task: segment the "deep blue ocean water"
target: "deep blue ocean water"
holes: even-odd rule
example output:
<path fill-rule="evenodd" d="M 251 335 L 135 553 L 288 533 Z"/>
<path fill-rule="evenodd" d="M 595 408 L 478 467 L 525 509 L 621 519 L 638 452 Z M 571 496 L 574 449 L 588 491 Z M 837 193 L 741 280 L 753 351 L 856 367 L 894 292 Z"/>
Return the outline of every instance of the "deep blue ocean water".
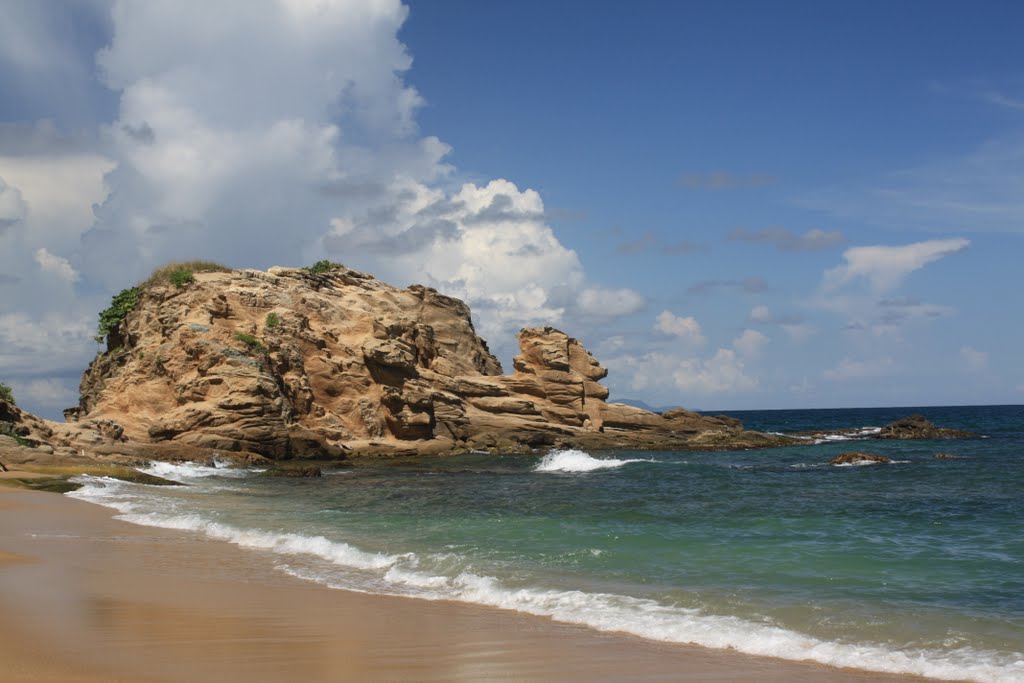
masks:
<path fill-rule="evenodd" d="M 117 508 L 129 521 L 196 532 L 257 550 L 287 573 L 332 587 L 490 605 L 655 639 L 876 670 L 985 681 L 1024 681 L 1024 406 L 752 411 L 734 412 L 748 428 L 776 432 L 878 427 L 910 413 L 922 413 L 938 425 L 979 432 L 984 438 L 946 441 L 837 441 L 773 449 L 722 452 L 566 451 L 533 456 L 479 454 L 376 463 L 328 471 L 318 480 L 271 479 L 246 470 L 155 464 L 147 470 L 191 484 L 177 489 L 92 479 L 75 496 Z M 826 464 L 836 453 L 858 449 L 890 456 L 893 464 L 838 467 Z M 956 454 L 956 459 L 934 459 L 939 452 Z"/>

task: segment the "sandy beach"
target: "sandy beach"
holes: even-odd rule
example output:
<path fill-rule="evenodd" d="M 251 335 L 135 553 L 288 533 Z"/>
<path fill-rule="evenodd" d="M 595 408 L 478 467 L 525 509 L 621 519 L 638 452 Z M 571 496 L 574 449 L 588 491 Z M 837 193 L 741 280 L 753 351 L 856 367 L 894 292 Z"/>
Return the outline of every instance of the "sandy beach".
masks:
<path fill-rule="evenodd" d="M 138 526 L 114 519 L 107 509 L 49 493 L 0 489 L 0 681 L 16 681 L 570 681 L 910 681 L 912 677 L 883 676 L 694 647 L 659 644 L 624 635 L 606 634 L 505 611 L 444 602 L 397 598 L 334 590 L 284 575 L 265 556 L 186 533 Z"/>

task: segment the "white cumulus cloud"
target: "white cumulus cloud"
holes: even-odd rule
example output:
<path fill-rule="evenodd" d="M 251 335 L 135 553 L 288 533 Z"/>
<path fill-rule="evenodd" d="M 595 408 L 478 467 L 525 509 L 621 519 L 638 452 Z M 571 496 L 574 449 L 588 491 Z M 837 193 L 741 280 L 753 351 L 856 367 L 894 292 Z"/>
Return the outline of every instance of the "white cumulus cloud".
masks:
<path fill-rule="evenodd" d="M 628 377 L 626 382 L 631 390 L 658 392 L 665 396 L 674 396 L 673 400 L 687 402 L 692 397 L 710 397 L 748 393 L 760 389 L 760 380 L 745 364 L 755 359 L 770 340 L 768 336 L 756 330 L 746 329 L 732 342 L 731 347 L 720 347 L 710 356 L 685 355 L 677 352 L 653 351 L 638 355 L 627 354 L 609 358 L 607 364 L 609 368 Z M 665 310 L 658 318 L 657 328 L 661 331 L 682 338 L 693 338 L 696 333 L 703 344 L 704 338 L 694 318 L 680 318 Z"/>
<path fill-rule="evenodd" d="M 398 36 L 409 9 L 398 0 L 293 2 L 289 0 L 228 0 L 215 4 L 187 1 L 95 4 L 110 37 L 105 48 L 62 74 L 100 80 L 117 101 L 115 118 L 82 136 L 89 144 L 62 142 L 46 122 L 33 122 L 33 135 L 0 134 L 0 234 L 23 221 L 30 238 L 0 254 L 0 272 L 26 286 L 45 275 L 60 282 L 85 282 L 105 288 L 97 300 L 146 277 L 155 266 L 172 259 L 209 259 L 240 267 L 306 264 L 327 257 L 399 285 L 423 283 L 471 304 L 478 330 L 500 355 L 514 344 L 514 331 L 525 325 L 556 324 L 571 329 L 588 318 L 629 314 L 643 308 L 644 298 L 629 288 L 606 288 L 588 278 L 576 252 L 565 246 L 545 220 L 545 206 L 538 192 L 501 178 L 464 182 L 446 159 L 451 149 L 441 139 L 420 133 L 416 117 L 425 100 L 405 78 L 413 60 Z M 45 309 L 43 298 L 65 314 L 74 306 L 67 289 L 25 287 L 37 300 L 0 303 L 0 313 Z M 31 31 L 45 33 L 61 22 L 37 21 Z M 63 41 L 63 34 L 39 35 L 38 44 Z M 25 59 L 10 57 L 8 68 L 27 69 Z M 80 59 L 76 51 L 64 51 L 62 60 Z M 100 91 L 99 81 L 82 85 Z"/>
<path fill-rule="evenodd" d="M 742 356 L 755 356 L 760 353 L 764 346 L 768 344 L 770 340 L 768 336 L 759 331 L 750 329 L 746 329 L 733 341 L 733 346 Z"/>
<path fill-rule="evenodd" d="M 677 338 L 693 346 L 702 346 L 706 341 L 700 326 L 696 319 L 692 316 L 682 317 L 674 315 L 671 311 L 665 310 L 657 315 L 655 329 L 663 333 Z"/>

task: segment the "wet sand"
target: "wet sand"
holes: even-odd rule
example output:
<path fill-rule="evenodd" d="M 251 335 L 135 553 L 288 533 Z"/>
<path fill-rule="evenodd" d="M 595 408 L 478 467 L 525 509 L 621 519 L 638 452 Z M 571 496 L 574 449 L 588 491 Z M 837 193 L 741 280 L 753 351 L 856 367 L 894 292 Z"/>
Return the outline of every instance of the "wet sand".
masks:
<path fill-rule="evenodd" d="M 282 574 L 268 556 L 183 532 L 137 526 L 113 519 L 111 510 L 54 494 L 0 488 L 0 681 L 165 681 L 169 682 L 278 681 L 726 681 L 870 682 L 926 680 L 905 676 L 888 676 L 687 646 L 660 644 L 621 634 L 607 634 L 512 612 L 455 603 L 380 596 L 330 589 Z"/>

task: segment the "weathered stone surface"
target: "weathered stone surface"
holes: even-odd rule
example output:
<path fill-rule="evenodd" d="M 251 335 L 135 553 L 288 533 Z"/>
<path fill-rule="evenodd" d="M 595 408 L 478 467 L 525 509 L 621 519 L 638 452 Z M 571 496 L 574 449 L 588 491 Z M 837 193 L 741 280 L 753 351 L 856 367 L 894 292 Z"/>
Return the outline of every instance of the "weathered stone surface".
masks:
<path fill-rule="evenodd" d="M 279 459 L 343 458 L 353 454 L 401 455 L 481 448 L 512 450 L 571 442 L 585 448 L 701 448 L 764 447 L 797 442 L 783 437 L 745 432 L 737 420 L 675 410 L 662 415 L 606 401 L 609 390 L 599 383 L 608 372 L 578 341 L 553 327 L 522 329 L 513 374 L 507 375 L 474 330 L 467 305 L 421 285 L 401 290 L 344 267 L 322 274 L 288 268 L 195 274 L 196 282 L 182 289 L 150 285 L 116 332 L 119 346 L 97 356 L 82 377 L 80 405 L 68 411 L 66 425 L 40 422 L 55 447 L 103 449 L 113 458 L 179 449 L 181 458 L 227 452 L 240 459 L 254 454 Z"/>
<path fill-rule="evenodd" d="M 830 460 L 831 465 L 852 465 L 873 463 L 882 464 L 887 464 L 892 462 L 890 458 L 882 455 L 858 452 L 847 452 L 839 454 Z"/>
<path fill-rule="evenodd" d="M 877 437 L 883 439 L 898 439 L 902 440 L 915 439 L 953 439 L 978 437 L 976 433 L 955 429 L 938 427 L 921 415 L 912 415 L 897 420 L 882 428 Z"/>

